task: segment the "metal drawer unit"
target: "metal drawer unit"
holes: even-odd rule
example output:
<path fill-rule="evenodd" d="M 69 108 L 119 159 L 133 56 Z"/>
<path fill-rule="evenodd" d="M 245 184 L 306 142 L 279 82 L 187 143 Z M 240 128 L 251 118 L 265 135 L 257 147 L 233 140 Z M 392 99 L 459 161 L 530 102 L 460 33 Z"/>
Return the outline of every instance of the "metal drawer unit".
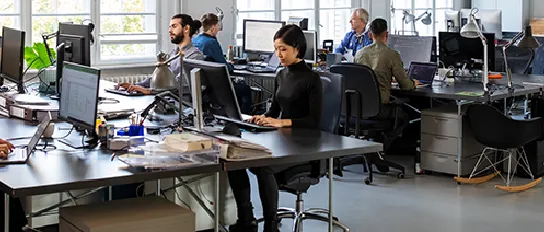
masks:
<path fill-rule="evenodd" d="M 477 161 L 477 155 L 485 148 L 475 140 L 470 132 L 467 121 L 463 119 L 463 115 L 459 115 L 457 106 L 446 106 L 425 110 L 421 112 L 421 168 L 425 170 L 457 175 L 458 173 L 458 154 L 461 158 L 460 171 L 459 175 L 468 175 Z M 460 110 L 464 114 L 464 107 Z"/>

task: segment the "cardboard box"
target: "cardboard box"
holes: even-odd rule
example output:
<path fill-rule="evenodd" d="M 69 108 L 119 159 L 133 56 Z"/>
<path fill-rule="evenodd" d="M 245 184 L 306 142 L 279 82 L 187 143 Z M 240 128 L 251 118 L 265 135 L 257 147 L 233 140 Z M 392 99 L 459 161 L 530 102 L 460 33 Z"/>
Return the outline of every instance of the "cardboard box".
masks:
<path fill-rule="evenodd" d="M 544 35 L 544 19 L 538 18 L 539 19 L 534 19 L 530 20 L 531 30 L 532 30 L 532 34 L 535 35 L 539 36 Z"/>
<path fill-rule="evenodd" d="M 195 213 L 163 198 L 156 196 L 149 196 L 151 197 L 134 198 L 89 205 L 60 208 L 60 232 L 146 232 L 173 231 L 182 232 L 195 232 Z"/>

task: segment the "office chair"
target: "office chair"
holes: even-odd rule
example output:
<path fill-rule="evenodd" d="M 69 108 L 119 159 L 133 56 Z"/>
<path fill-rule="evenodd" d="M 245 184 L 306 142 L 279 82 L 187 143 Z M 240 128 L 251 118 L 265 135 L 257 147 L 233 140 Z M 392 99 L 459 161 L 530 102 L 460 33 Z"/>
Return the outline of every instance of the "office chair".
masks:
<path fill-rule="evenodd" d="M 541 117 L 525 120 L 515 120 L 505 115 L 497 109 L 490 105 L 484 104 L 471 104 L 467 110 L 467 115 L 469 127 L 475 139 L 486 147 L 482 152 L 468 179 L 456 177 L 457 183 L 471 183 L 473 184 L 482 183 L 490 180 L 498 174 L 505 181 L 506 186 L 495 185 L 495 187 L 504 191 L 515 192 L 523 191 L 534 186 L 540 182 L 542 178 L 535 180 L 530 168 L 528 159 L 523 146 L 535 140 L 540 140 L 544 139 L 544 121 Z M 520 186 L 510 186 L 512 179 L 519 165 L 534 181 L 526 185 Z M 499 161 L 493 161 L 488 155 L 490 150 L 494 154 L 498 151 L 503 151 L 506 157 Z M 497 169 L 497 165 L 505 161 L 508 161 L 507 175 L 506 180 L 503 176 Z M 473 177 L 491 169 L 493 173 L 489 175 L 481 177 Z M 487 160 L 490 165 L 479 171 L 479 167 Z M 512 165 L 512 159 L 514 159 L 514 165 Z M 513 157 L 514 154 L 518 156 Z"/>
<path fill-rule="evenodd" d="M 289 218 L 294 220 L 293 225 L 293 231 L 296 232 L 302 231 L 302 224 L 303 220 L 308 219 L 318 220 L 328 222 L 329 211 L 325 209 L 319 209 L 315 208 L 309 209 L 304 209 L 304 202 L 302 196 L 311 186 L 319 183 L 320 179 L 327 174 L 327 160 L 321 160 L 294 166 L 276 174 L 276 178 L 280 191 L 288 192 L 297 196 L 296 205 L 296 209 L 284 208 L 278 208 L 278 219 Z M 342 90 L 343 84 L 342 75 L 331 73 L 320 73 L 323 89 L 323 103 L 320 128 L 321 130 L 335 134 L 338 132 L 342 97 Z M 339 222 L 338 218 L 333 218 L 334 225 L 339 227 L 344 231 L 349 231 L 348 227 Z M 258 223 L 264 220 L 259 218 Z M 296 133 L 295 129 L 292 133 Z"/>
<path fill-rule="evenodd" d="M 342 104 L 342 118 L 340 123 L 344 128 L 344 135 L 347 136 L 354 134 L 357 138 L 361 138 L 361 133 L 365 133 L 366 137 L 373 137 L 372 134 L 380 134 L 384 136 L 386 131 L 397 128 L 398 115 L 396 115 L 394 120 L 380 120 L 372 118 L 379 114 L 382 106 L 379 88 L 375 73 L 370 67 L 364 65 L 353 63 L 343 63 L 330 66 L 330 72 L 342 74 L 344 78 L 344 100 Z M 400 171 L 397 176 L 400 179 L 404 178 L 405 172 L 405 168 L 401 165 L 384 160 L 381 153 L 377 153 L 377 157 L 369 157 L 358 155 L 342 157 L 337 160 L 337 169 L 335 174 L 342 176 L 342 171 L 344 166 L 356 164 L 366 164 L 365 170 L 368 169 L 369 175 L 364 181 L 367 185 L 373 182 L 373 172 L 371 164 L 375 164 L 380 172 L 388 172 L 390 167 Z M 406 101 L 402 99 L 398 99 L 389 103 L 395 105 L 395 109 L 398 111 Z M 387 152 L 388 147 L 384 147 L 384 153 Z"/>
<path fill-rule="evenodd" d="M 535 50 L 535 57 L 533 63 L 532 62 L 531 74 L 544 74 L 544 45 L 541 45 L 540 47 Z"/>

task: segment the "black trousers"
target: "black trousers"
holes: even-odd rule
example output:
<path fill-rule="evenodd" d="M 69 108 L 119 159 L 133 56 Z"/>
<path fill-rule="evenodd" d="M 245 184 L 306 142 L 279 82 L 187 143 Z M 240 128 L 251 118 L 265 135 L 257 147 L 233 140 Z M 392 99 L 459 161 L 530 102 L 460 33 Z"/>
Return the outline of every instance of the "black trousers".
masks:
<path fill-rule="evenodd" d="M 382 104 L 380 111 L 374 119 L 383 120 L 390 120 L 394 123 L 396 117 L 397 119 L 396 123 L 396 127 L 389 130 L 385 131 L 384 147 L 384 152 L 386 152 L 395 139 L 402 135 L 402 131 L 408 126 L 410 122 L 410 118 L 404 111 L 401 107 L 396 107 L 395 105 L 387 104 Z"/>
<path fill-rule="evenodd" d="M 248 169 L 250 172 L 256 175 L 258 183 L 258 187 L 262 205 L 263 213 L 263 217 L 265 221 L 265 227 L 277 226 L 277 219 L 276 215 L 278 206 L 279 191 L 275 176 L 275 174 L 288 168 L 293 165 L 287 166 L 283 165 L 281 166 L 272 166 L 253 168 Z M 254 219 L 253 208 L 251 202 L 251 189 L 249 177 L 246 170 L 239 170 L 235 171 L 229 171 L 228 174 L 229 183 L 233 193 L 237 206 L 237 212 L 238 220 L 242 222 L 250 222 Z"/>
<path fill-rule="evenodd" d="M 26 224 L 27 226 L 27 218 L 21 203 L 19 199 L 10 197 L 9 206 L 9 224 L 10 228 L 9 231 L 22 231 L 22 229 Z M 0 220 L 0 231 L 4 231 L 4 198 L 2 197 L 0 201 L 0 209 L 1 213 L 0 214 L 1 219 Z M 2 196 L 5 194 L 1 192 L 0 192 Z"/>

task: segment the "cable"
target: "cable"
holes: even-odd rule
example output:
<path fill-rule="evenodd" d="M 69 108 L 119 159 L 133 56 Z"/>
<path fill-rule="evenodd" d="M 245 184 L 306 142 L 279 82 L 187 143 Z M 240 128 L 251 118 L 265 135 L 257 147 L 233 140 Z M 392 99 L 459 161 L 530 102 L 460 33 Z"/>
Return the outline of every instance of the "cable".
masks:
<path fill-rule="evenodd" d="M 146 194 L 145 193 L 141 196 L 138 195 L 138 191 L 141 187 L 145 185 L 145 183 L 141 183 L 143 184 L 138 185 L 135 191 L 136 191 L 136 197 L 142 197 Z"/>
<path fill-rule="evenodd" d="M 31 67 L 33 63 L 39 59 L 41 58 L 38 57 L 36 58 L 33 60 L 32 60 L 23 73 L 23 77 Z"/>
<path fill-rule="evenodd" d="M 174 189 L 174 192 L 178 200 L 184 204 L 188 209 L 192 211 L 192 210 L 189 204 L 188 204 L 184 201 L 183 201 L 179 195 L 179 192 L 178 194 L 177 189 Z"/>

